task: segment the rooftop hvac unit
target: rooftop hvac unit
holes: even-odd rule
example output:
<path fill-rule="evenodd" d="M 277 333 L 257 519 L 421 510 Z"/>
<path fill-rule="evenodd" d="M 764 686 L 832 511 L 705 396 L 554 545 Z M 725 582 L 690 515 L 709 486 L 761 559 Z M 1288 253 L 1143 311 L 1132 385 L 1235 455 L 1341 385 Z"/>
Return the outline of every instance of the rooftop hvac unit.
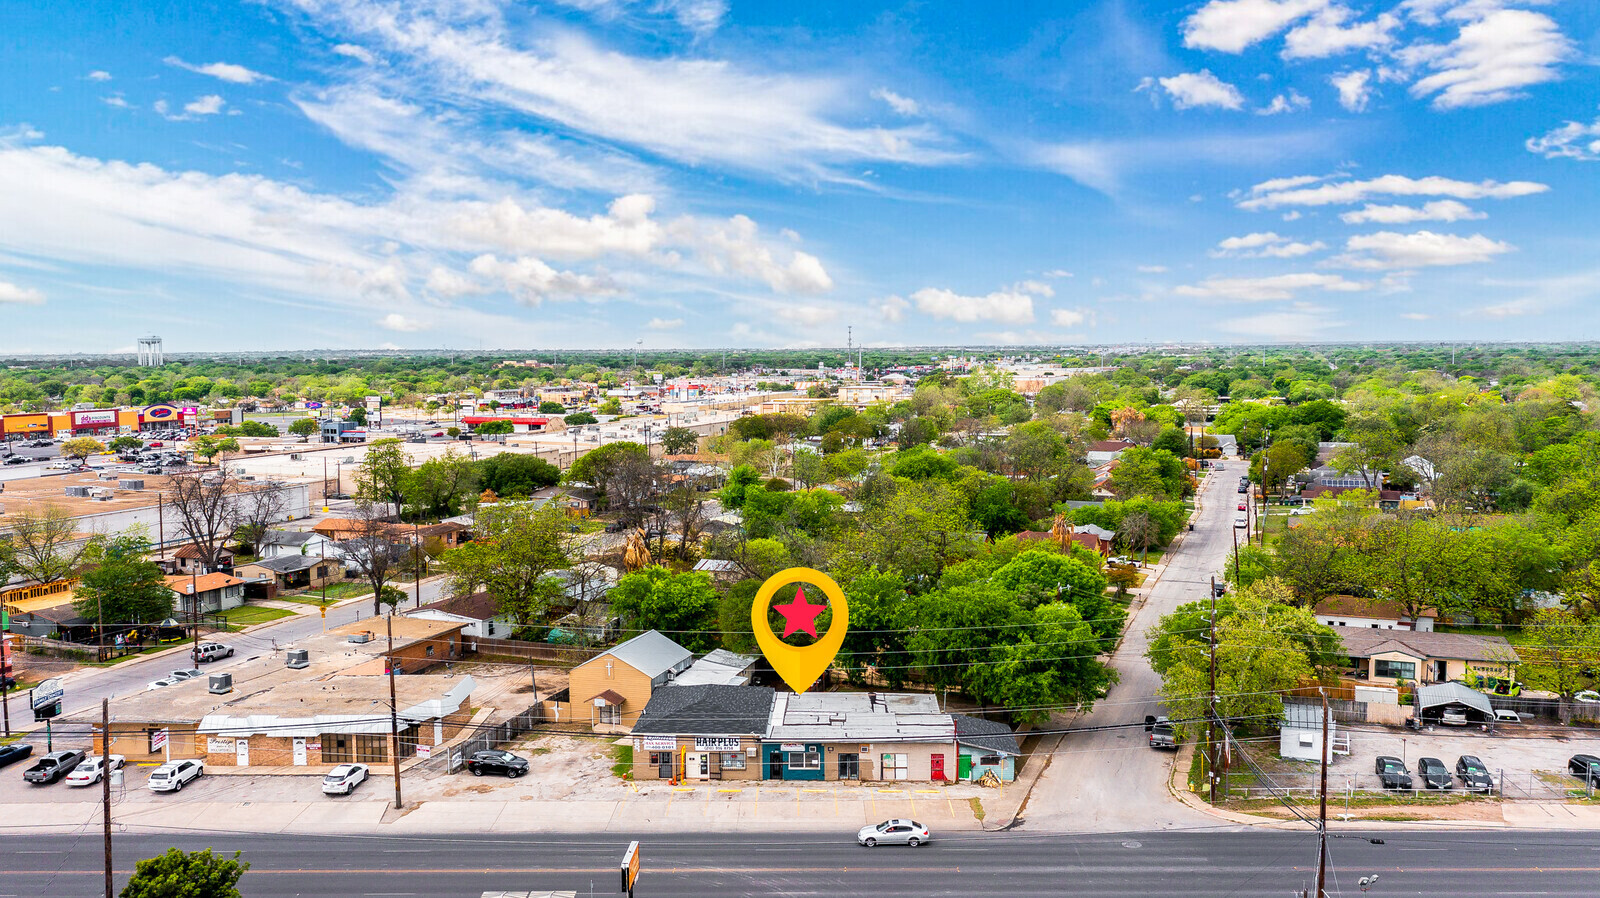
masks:
<path fill-rule="evenodd" d="M 141 479 L 121 479 L 118 485 L 120 489 L 127 490 L 144 490 L 144 481 Z"/>
<path fill-rule="evenodd" d="M 303 669 L 309 666 L 308 651 L 303 649 L 295 649 L 287 652 L 286 659 L 286 667 L 292 669 Z"/>
<path fill-rule="evenodd" d="M 120 476 L 114 472 L 102 472 L 97 475 L 99 480 L 115 480 Z"/>
<path fill-rule="evenodd" d="M 100 487 L 93 487 L 86 490 L 87 495 L 94 498 L 109 498 L 113 495 L 113 491 L 108 488 Z"/>
<path fill-rule="evenodd" d="M 364 644 L 370 642 L 373 637 L 372 633 L 366 631 L 358 633 L 352 634 L 347 637 L 347 642 L 355 644 Z"/>
<path fill-rule="evenodd" d="M 217 673 L 209 675 L 209 692 L 213 694 L 225 694 L 231 692 L 233 687 L 233 679 L 231 673 Z"/>
<path fill-rule="evenodd" d="M 81 498 L 89 496 L 89 488 L 86 486 L 69 486 L 64 488 L 65 495 L 71 497 L 79 497 Z"/>

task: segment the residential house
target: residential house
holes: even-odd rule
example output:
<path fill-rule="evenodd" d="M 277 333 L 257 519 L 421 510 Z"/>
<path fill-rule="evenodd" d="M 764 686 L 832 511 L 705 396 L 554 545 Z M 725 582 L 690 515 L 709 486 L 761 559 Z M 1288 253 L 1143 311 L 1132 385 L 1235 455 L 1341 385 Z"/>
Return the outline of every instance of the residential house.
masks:
<path fill-rule="evenodd" d="M 1136 444 L 1125 440 L 1094 441 L 1087 446 L 1086 459 L 1088 464 L 1093 467 L 1118 459 L 1126 449 L 1131 448 Z"/>
<path fill-rule="evenodd" d="M 650 630 L 600 654 L 572 670 L 569 676 L 569 692 L 575 708 L 574 717 L 579 720 L 584 719 L 576 707 L 588 707 L 588 720 L 596 732 L 627 732 L 640 717 L 655 691 L 667 685 L 678 674 L 692 666 L 694 660 L 691 652 L 657 631 Z"/>
<path fill-rule="evenodd" d="M 363 522 L 352 519 L 331 517 L 324 519 L 313 526 L 312 531 L 335 543 L 360 537 L 367 532 L 367 525 Z"/>
<path fill-rule="evenodd" d="M 329 557 L 337 557 L 339 553 L 334 541 L 322 534 L 312 531 L 290 531 L 273 529 L 266 532 L 258 544 L 259 555 L 263 558 L 276 558 L 291 555 Z"/>
<path fill-rule="evenodd" d="M 1376 490 L 1378 508 L 1386 510 L 1420 507 L 1427 504 L 1414 492 L 1385 489 Z M 1302 490 L 1299 495 L 1303 504 L 1312 502 L 1320 498 L 1334 498 L 1355 490 L 1365 490 L 1362 486 L 1334 485 L 1315 485 Z"/>
<path fill-rule="evenodd" d="M 1064 515 L 1057 515 L 1051 531 L 1023 531 L 1015 535 L 1020 542 L 1053 542 L 1062 552 L 1066 552 L 1069 544 L 1076 543 L 1104 557 L 1109 557 L 1112 553 L 1116 532 L 1092 524 L 1076 525 L 1066 521 Z"/>
<path fill-rule="evenodd" d="M 516 626 L 514 617 L 500 611 L 498 602 L 489 593 L 480 591 L 466 596 L 451 597 L 424 605 L 401 613 L 408 618 L 457 622 L 463 624 L 462 634 L 468 637 L 497 638 L 508 638 Z"/>
<path fill-rule="evenodd" d="M 279 592 L 291 590 L 312 590 L 341 581 L 344 576 L 344 565 L 337 559 L 306 555 L 285 555 L 239 565 L 235 571 L 236 575 L 257 588 L 253 593 L 259 597 L 274 598 Z"/>
<path fill-rule="evenodd" d="M 1412 630 L 1420 632 L 1433 632 L 1438 613 L 1432 609 L 1423 609 L 1416 619 L 1410 618 L 1401 603 L 1381 598 L 1335 595 L 1326 598 L 1316 605 L 1315 614 L 1318 623 L 1330 626 L 1394 630 Z"/>
<path fill-rule="evenodd" d="M 957 777 L 963 781 L 975 781 L 992 771 L 1001 782 L 1013 782 L 1016 772 L 1016 761 L 1020 754 L 1020 747 L 1017 739 L 1008 724 L 963 714 L 954 714 L 958 756 Z"/>
<path fill-rule="evenodd" d="M 761 748 L 775 692 L 772 688 L 737 685 L 676 685 L 655 692 L 632 729 L 634 780 L 762 780 Z"/>
<path fill-rule="evenodd" d="M 953 716 L 940 710 L 936 696 L 923 694 L 811 692 L 800 694 L 776 694 L 762 745 L 764 778 L 797 781 L 847 780 L 882 781 L 952 781 L 957 773 L 956 731 Z"/>
<path fill-rule="evenodd" d="M 437 540 L 447 548 L 458 547 L 471 539 L 471 527 L 459 521 L 444 521 L 439 523 L 417 527 L 407 528 L 402 525 L 396 535 L 409 538 L 417 545 L 426 545 L 429 541 Z"/>
<path fill-rule="evenodd" d="M 1422 684 L 1441 683 L 1465 678 L 1469 673 L 1500 677 L 1513 676 L 1515 667 L 1520 660 L 1515 650 L 1503 637 L 1447 633 L 1334 626 L 1333 630 L 1341 639 L 1357 678 L 1376 680 L 1404 680 Z"/>
<path fill-rule="evenodd" d="M 224 547 L 217 547 L 215 551 L 215 565 L 207 566 L 203 561 L 203 548 L 197 544 L 189 542 L 175 550 L 172 554 L 171 568 L 173 572 L 182 574 L 205 573 L 215 570 L 227 570 L 233 567 L 235 555 L 232 551 Z"/>
<path fill-rule="evenodd" d="M 167 586 L 176 594 L 175 613 L 182 615 L 217 612 L 241 606 L 245 600 L 245 579 L 219 572 L 206 574 L 172 575 L 165 577 Z"/>
<path fill-rule="evenodd" d="M 724 584 L 731 584 L 744 579 L 743 571 L 736 562 L 724 559 L 712 559 L 708 558 L 697 561 L 693 567 L 694 571 L 707 573 L 715 583 Z"/>

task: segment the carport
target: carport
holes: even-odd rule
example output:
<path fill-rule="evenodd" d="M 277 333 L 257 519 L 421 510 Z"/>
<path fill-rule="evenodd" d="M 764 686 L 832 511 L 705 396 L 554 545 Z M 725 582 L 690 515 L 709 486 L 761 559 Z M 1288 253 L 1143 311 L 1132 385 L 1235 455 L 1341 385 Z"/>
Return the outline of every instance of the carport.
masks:
<path fill-rule="evenodd" d="M 1449 682 L 1440 684 L 1422 685 L 1416 688 L 1415 696 L 1418 718 L 1430 723 L 1438 723 L 1441 716 L 1446 710 L 1457 709 L 1465 711 L 1469 720 L 1480 723 L 1488 723 L 1494 721 L 1494 710 L 1487 696 L 1460 683 Z"/>

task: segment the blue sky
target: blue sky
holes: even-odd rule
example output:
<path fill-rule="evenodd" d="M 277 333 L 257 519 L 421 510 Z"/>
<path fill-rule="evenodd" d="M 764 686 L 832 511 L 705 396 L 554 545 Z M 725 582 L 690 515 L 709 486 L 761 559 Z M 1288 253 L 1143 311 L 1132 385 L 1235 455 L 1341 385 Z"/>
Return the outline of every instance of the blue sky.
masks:
<path fill-rule="evenodd" d="M 1116 343 L 1135 341 L 1552 340 L 1600 338 L 1600 4 L 1584 0 L 1097 0 L 1093 2 L 773 3 L 738 0 L 256 0 L 242 3 L 8 0 L 0 57 L 0 352 L 130 351 L 136 335 L 161 333 L 169 350 L 335 348 L 842 346 L 848 325 L 865 344 Z"/>

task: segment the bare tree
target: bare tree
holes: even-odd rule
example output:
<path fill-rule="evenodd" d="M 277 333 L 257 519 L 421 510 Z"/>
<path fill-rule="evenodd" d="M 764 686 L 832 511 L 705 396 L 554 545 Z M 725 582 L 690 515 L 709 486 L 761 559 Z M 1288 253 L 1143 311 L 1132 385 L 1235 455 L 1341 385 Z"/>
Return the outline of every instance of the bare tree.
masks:
<path fill-rule="evenodd" d="M 217 570 L 223 549 L 239 524 L 239 505 L 225 469 L 215 471 L 174 474 L 164 498 L 176 515 L 180 533 L 196 548 L 198 559 L 208 570 Z"/>
<path fill-rule="evenodd" d="M 339 544 L 347 562 L 373 589 L 374 614 L 382 614 L 382 604 L 395 592 L 386 585 L 399 570 L 394 545 L 391 540 L 391 526 L 387 520 L 387 506 L 362 499 L 356 502 L 353 514 L 356 536 Z"/>
<path fill-rule="evenodd" d="M 28 579 L 42 584 L 62 580 L 74 575 L 81 569 L 84 555 L 92 541 L 75 539 L 75 520 L 66 509 L 57 505 L 47 505 L 38 510 L 27 508 L 6 520 L 10 533 L 0 539 L 0 570 L 10 567 Z"/>
<path fill-rule="evenodd" d="M 1159 528 L 1156 522 L 1147 512 L 1139 511 L 1124 517 L 1119 526 L 1118 535 L 1131 552 L 1136 547 L 1142 551 L 1141 564 L 1148 559 L 1148 547 L 1159 535 Z"/>
<path fill-rule="evenodd" d="M 235 498 L 237 524 L 234 535 L 238 542 L 247 547 L 251 555 L 258 554 L 260 544 L 271 525 L 283 520 L 288 510 L 288 499 L 285 493 L 285 485 L 273 482 L 262 488 L 239 494 Z"/>

